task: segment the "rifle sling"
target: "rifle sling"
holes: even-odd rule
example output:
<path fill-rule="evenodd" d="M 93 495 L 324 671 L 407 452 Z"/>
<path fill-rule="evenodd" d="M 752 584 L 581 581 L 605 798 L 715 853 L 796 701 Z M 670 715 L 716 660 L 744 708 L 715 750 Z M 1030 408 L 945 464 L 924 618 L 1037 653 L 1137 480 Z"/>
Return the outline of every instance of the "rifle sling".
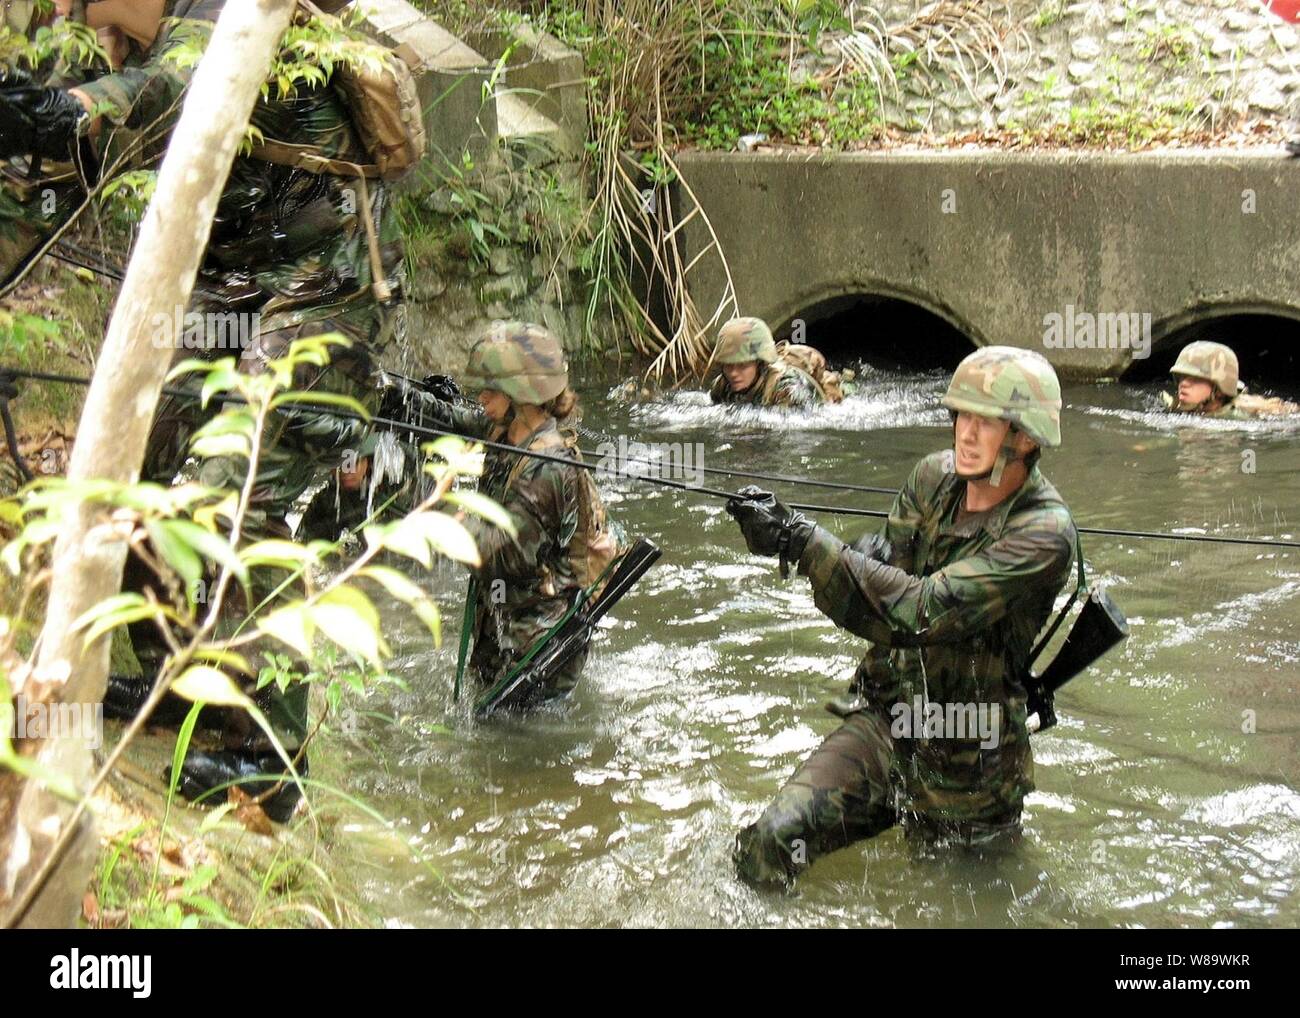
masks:
<path fill-rule="evenodd" d="M 1031 668 L 1064 621 L 1080 594 L 1086 592 L 1086 583 L 1084 561 L 1079 534 L 1076 526 L 1075 556 L 1077 561 L 1078 577 L 1078 583 L 1073 593 L 1056 617 L 1048 630 L 1031 651 L 1027 665 L 1027 670 Z"/>

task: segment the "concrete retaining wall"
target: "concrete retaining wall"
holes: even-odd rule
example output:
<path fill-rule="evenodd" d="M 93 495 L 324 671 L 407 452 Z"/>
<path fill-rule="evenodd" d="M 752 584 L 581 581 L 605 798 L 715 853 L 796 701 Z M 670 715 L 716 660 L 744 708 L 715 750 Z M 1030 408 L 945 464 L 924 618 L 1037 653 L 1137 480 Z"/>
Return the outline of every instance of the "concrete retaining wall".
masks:
<path fill-rule="evenodd" d="M 895 296 L 915 302 L 948 320 L 978 344 L 1009 344 L 1041 350 L 1068 376 L 1117 376 L 1130 364 L 1134 349 L 1071 348 L 1069 341 L 1087 339 L 1077 328 L 1064 349 L 1050 347 L 1049 315 L 1116 313 L 1149 315 L 1155 347 L 1175 328 L 1218 313 L 1261 312 L 1300 318 L 1300 162 L 1266 152 L 1219 152 L 1105 153 L 906 152 L 809 156 L 777 154 L 684 154 L 677 160 L 722 242 L 743 314 L 759 315 L 778 328 L 828 298 L 856 293 Z M 726 282 L 718 258 L 708 254 L 692 275 L 692 295 L 701 308 L 715 308 Z M 698 218 L 683 229 L 689 259 L 708 241 Z M 923 337 L 878 337 L 864 321 L 864 344 L 923 342 Z M 807 341 L 817 343 L 814 323 Z"/>

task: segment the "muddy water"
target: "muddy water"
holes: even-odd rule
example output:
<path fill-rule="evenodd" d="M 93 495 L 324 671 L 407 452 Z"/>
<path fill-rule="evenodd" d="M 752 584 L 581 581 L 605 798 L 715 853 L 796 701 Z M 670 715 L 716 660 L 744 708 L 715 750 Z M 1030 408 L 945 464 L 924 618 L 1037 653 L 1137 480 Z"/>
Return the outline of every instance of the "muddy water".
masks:
<path fill-rule="evenodd" d="M 819 615 L 804 579 L 779 580 L 774 562 L 750 556 L 720 502 L 624 480 L 607 486 L 611 509 L 630 531 L 657 540 L 666 556 L 605 626 L 571 703 L 524 720 L 474 725 L 450 699 L 462 580 L 448 569 L 432 581 L 447 613 L 448 642 L 438 651 L 394 609 L 400 650 L 394 669 L 410 686 L 370 694 L 356 735 L 332 737 L 319 775 L 347 787 L 392 820 L 388 828 L 357 814 L 341 859 L 376 912 L 392 925 L 499 925 L 1296 926 L 1300 911 L 1300 553 L 1094 537 L 1083 544 L 1091 574 L 1106 582 L 1133 622 L 1130 641 L 1059 695 L 1060 727 L 1034 740 L 1038 790 L 1026 803 L 1024 844 L 1002 857 L 979 857 L 954 849 L 916 853 L 896 830 L 817 862 L 791 895 L 757 894 L 735 880 L 728 856 L 733 831 L 754 819 L 795 766 L 837 723 L 821 705 L 842 690 L 865 646 Z M 1155 388 L 1068 386 L 1064 450 L 1046 455 L 1044 467 L 1084 525 L 1300 538 L 1300 426 L 1191 422 L 1159 413 Z M 861 392 L 843 405 L 806 415 L 720 412 L 691 392 L 640 407 L 608 401 L 603 386 L 585 391 L 586 426 L 596 433 L 702 448 L 706 463 L 895 487 L 919 457 L 949 441 L 941 376 L 868 374 Z M 784 490 L 803 501 L 887 509 L 886 496 Z M 875 522 L 822 517 L 843 538 Z"/>

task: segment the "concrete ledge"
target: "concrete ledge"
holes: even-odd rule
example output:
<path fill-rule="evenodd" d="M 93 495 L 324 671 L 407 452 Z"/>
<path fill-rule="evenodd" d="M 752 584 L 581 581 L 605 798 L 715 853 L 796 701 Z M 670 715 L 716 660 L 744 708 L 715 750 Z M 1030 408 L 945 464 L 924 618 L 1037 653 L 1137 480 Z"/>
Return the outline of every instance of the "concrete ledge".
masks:
<path fill-rule="evenodd" d="M 559 126 L 562 132 L 563 155 L 579 156 L 587 139 L 587 95 L 584 63 L 580 54 L 548 34 L 538 32 L 526 25 L 520 25 L 509 32 L 485 29 L 468 34 L 468 38 L 475 47 L 495 61 L 510 51 L 505 78 L 507 91 Z"/>
<path fill-rule="evenodd" d="M 1118 375 L 1133 361 L 1134 349 L 1047 346 L 1046 317 L 1074 312 L 1150 315 L 1154 349 L 1180 325 L 1221 314 L 1256 312 L 1300 318 L 1300 164 L 1273 150 L 1174 150 L 1127 154 L 1088 152 L 894 151 L 852 154 L 682 153 L 677 162 L 716 230 L 735 282 L 741 313 L 762 316 L 777 329 L 799 316 L 809 321 L 808 341 L 816 344 L 813 310 L 820 301 L 853 294 L 877 294 L 910 300 L 948 320 L 978 344 L 1003 344 L 1038 349 L 1066 375 L 1091 378 Z M 719 260 L 707 255 L 692 274 L 691 291 L 700 307 L 716 307 L 725 285 Z M 698 218 L 681 230 L 688 260 L 709 241 Z M 865 321 L 863 345 L 923 342 L 924 337 L 875 337 Z M 679 185 L 674 207 L 686 209 Z"/>

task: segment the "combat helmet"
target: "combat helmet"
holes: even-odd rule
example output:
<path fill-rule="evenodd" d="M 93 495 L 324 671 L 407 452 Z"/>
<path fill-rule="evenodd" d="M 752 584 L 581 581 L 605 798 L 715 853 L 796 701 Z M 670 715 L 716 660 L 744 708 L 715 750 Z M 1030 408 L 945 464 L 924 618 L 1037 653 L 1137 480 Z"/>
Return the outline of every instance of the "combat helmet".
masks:
<path fill-rule="evenodd" d="M 720 328 L 713 362 L 720 364 L 737 364 L 758 361 L 769 365 L 777 358 L 774 339 L 768 326 L 762 319 L 751 317 L 740 317 L 729 321 Z"/>
<path fill-rule="evenodd" d="M 989 477 L 993 485 L 1000 483 L 1004 467 L 1014 456 L 1014 430 L 1022 431 L 1040 447 L 1053 448 L 1061 445 L 1061 391 L 1056 373 L 1047 359 L 1034 351 L 1004 346 L 987 346 L 967 356 L 956 369 L 942 403 L 951 410 L 1009 421 L 1012 425 Z"/>
<path fill-rule="evenodd" d="M 1239 363 L 1235 352 L 1224 344 L 1210 341 L 1195 341 L 1184 347 L 1170 371 L 1171 375 L 1192 377 L 1212 382 L 1227 400 L 1237 397 L 1239 390 Z"/>
<path fill-rule="evenodd" d="M 495 322 L 476 342 L 470 350 L 465 376 L 468 383 L 482 388 L 500 391 L 516 403 L 541 405 L 561 394 L 568 385 L 567 363 L 560 343 L 550 331 L 541 325 L 519 321 Z"/>

